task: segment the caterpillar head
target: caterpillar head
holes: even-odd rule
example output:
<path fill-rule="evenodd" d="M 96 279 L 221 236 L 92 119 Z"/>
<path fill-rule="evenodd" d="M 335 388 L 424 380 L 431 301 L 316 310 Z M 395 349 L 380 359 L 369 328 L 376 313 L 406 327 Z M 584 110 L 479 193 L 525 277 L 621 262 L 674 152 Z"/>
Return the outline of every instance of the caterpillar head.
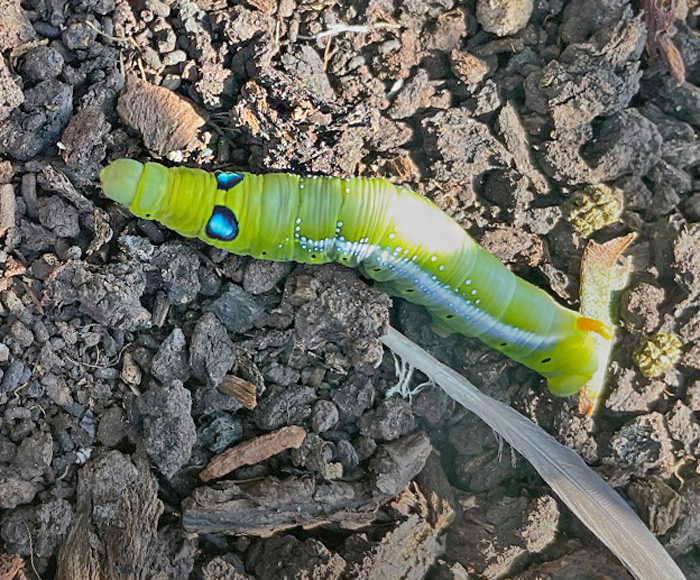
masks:
<path fill-rule="evenodd" d="M 168 206 L 172 195 L 171 178 L 170 170 L 158 163 L 148 163 L 144 164 L 131 159 L 122 158 L 116 160 L 101 171 L 100 177 L 104 194 L 109 198 L 127 207 L 136 216 L 148 219 L 161 219 L 162 209 Z M 171 223 L 164 223 L 170 227 Z"/>
<path fill-rule="evenodd" d="M 162 165 L 150 162 L 145 164 L 129 159 L 118 159 L 102 170 L 100 177 L 104 194 L 109 198 L 127 207 L 136 216 L 147 219 L 153 219 L 187 237 L 199 236 L 210 221 L 213 228 L 212 233 L 219 232 L 221 236 L 210 235 L 213 240 L 230 239 L 231 232 L 227 230 L 225 220 L 228 214 L 211 218 L 216 199 L 217 190 L 215 177 L 202 170 L 182 168 L 169 169 Z"/>
<path fill-rule="evenodd" d="M 100 178 L 104 195 L 109 198 L 125 206 L 130 207 L 136 196 L 144 167 L 140 162 L 130 159 L 123 158 L 115 161 L 103 169 L 100 174 Z"/>
<path fill-rule="evenodd" d="M 599 321 L 583 317 L 576 318 L 574 333 L 560 342 L 544 357 L 540 361 L 541 366 L 538 370 L 547 378 L 548 388 L 554 395 L 562 397 L 573 395 L 591 379 L 597 371 L 599 362 L 596 353 L 596 340 L 592 333 L 600 335 L 604 339 L 609 341 L 612 337 L 612 332 L 608 327 Z"/>

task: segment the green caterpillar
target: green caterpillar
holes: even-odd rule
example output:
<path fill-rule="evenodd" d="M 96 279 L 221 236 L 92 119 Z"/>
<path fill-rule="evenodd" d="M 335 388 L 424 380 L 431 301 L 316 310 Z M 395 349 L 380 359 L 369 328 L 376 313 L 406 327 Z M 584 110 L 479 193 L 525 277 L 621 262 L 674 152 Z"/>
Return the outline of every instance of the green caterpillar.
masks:
<path fill-rule="evenodd" d="M 305 177 L 287 174 L 209 173 L 201 170 L 118 159 L 100 173 L 104 195 L 128 207 L 135 216 L 155 220 L 186 237 L 194 237 L 233 253 L 271 260 L 313 263 L 336 262 L 360 269 L 368 277 L 381 283 L 386 292 L 425 306 L 431 314 L 436 330 L 444 334 L 456 332 L 477 338 L 546 377 L 550 391 L 561 397 L 573 394 L 594 375 L 598 365 L 592 331 L 610 339 L 610 330 L 603 324 L 559 305 L 545 292 L 511 273 L 504 265 L 477 244 L 456 222 L 425 198 L 382 179 Z"/>

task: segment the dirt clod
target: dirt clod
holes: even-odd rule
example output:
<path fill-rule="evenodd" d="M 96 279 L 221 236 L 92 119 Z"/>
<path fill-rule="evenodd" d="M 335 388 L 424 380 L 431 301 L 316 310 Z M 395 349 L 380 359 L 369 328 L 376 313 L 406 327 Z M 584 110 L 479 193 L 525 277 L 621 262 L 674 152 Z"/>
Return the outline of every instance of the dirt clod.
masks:
<path fill-rule="evenodd" d="M 0 56 L 0 122 L 5 121 L 10 115 L 24 100 L 24 94 L 10 71 L 4 58 Z"/>
<path fill-rule="evenodd" d="M 49 147 L 54 146 L 70 118 L 73 110 L 73 87 L 55 79 L 48 79 L 25 91 L 21 109 L 0 124 L 0 151 L 14 159 L 24 161 L 31 159 Z"/>
<path fill-rule="evenodd" d="M 139 398 L 138 409 L 140 435 L 148 455 L 164 476 L 170 478 L 188 461 L 196 439 L 196 428 L 191 415 L 192 395 L 179 382 L 174 381 L 167 385 L 151 388 Z"/>
<path fill-rule="evenodd" d="M 0 4 L 0 11 L 3 15 L 3 26 L 0 30 L 0 48 L 3 52 L 17 47 L 34 39 L 36 35 L 36 33 L 26 12 L 21 6 L 19 0 L 3 0 Z"/>
<path fill-rule="evenodd" d="M 10 580 L 30 578 L 262 580 L 268 578 L 459 580 L 490 577 L 629 580 L 629 574 L 556 503 L 526 460 L 502 447 L 490 429 L 432 385 L 407 400 L 395 395 L 397 365 L 379 340 L 390 323 L 490 395 L 512 405 L 577 453 L 630 500 L 690 578 L 699 576 L 696 547 L 700 542 L 697 457 L 700 452 L 700 248 L 700 45 L 696 2 L 589 0 L 534 2 L 530 0 L 374 0 L 367 2 L 172 0 L 0 0 L 0 474 L 0 538 L 7 552 L 21 554 L 25 567 Z M 303 265 L 228 254 L 133 214 L 103 196 L 97 183 L 100 169 L 120 157 L 215 171 L 386 178 L 433 201 L 511 269 L 567 307 L 577 308 L 584 235 L 599 242 L 634 231 L 632 282 L 622 295 L 606 399 L 593 421 L 575 414 L 571 400 L 550 397 L 539 375 L 470 337 L 436 335 L 428 313 L 341 264 Z M 240 240 L 258 244 L 280 225 L 268 215 Z M 608 192 L 572 216 L 570 201 L 589 188 Z M 204 483 L 196 476 L 209 464 L 220 479 Z M 678 336 L 675 351 L 652 337 Z M 426 380 L 414 370 L 409 390 Z"/>
<path fill-rule="evenodd" d="M 195 327 L 190 344 L 190 365 L 194 374 L 206 380 L 211 386 L 215 387 L 219 385 L 233 364 L 233 346 L 224 327 L 213 314 L 205 314 L 199 321 Z"/>
<path fill-rule="evenodd" d="M 476 17 L 483 28 L 488 32 L 494 33 L 498 36 L 507 36 L 515 33 L 522 29 L 527 23 L 532 13 L 534 4 L 532 0 L 478 0 L 476 4 Z"/>

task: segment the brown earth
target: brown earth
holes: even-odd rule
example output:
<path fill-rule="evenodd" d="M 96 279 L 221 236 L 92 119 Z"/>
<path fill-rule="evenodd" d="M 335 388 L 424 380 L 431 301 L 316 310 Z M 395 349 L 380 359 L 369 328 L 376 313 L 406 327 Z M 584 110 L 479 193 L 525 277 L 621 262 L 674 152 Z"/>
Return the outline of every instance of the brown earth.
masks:
<path fill-rule="evenodd" d="M 647 42 L 647 26 L 638 4 L 620 0 L 560 0 L 532 1 L 386 0 L 133 0 L 0 0 L 0 542 L 0 580 L 19 578 L 268 579 L 629 579 L 629 575 L 559 502 L 524 459 L 503 451 L 492 431 L 432 387 L 409 401 L 385 395 L 395 382 L 393 361 L 376 340 L 389 322 L 498 399 L 513 405 L 580 454 L 630 500 L 690 578 L 700 578 L 700 139 L 700 48 L 697 0 L 676 3 L 676 22 L 655 23 L 657 44 Z M 603 183 L 619 188 L 625 204 L 622 220 L 593 234 L 599 242 L 634 230 L 635 273 L 622 301 L 620 341 L 611 366 L 611 394 L 595 420 L 580 417 L 575 401 L 552 398 L 540 377 L 472 339 L 436 337 L 422 308 L 386 297 L 349 269 L 261 262 L 222 253 L 131 216 L 99 195 L 97 173 L 110 160 L 125 156 L 220 169 L 387 177 L 433 199 L 515 271 L 575 307 L 583 241 L 567 219 L 567 198 L 584 185 Z M 645 378 L 631 356 L 647 334 L 674 331 L 684 344 L 680 364 L 659 378 Z"/>

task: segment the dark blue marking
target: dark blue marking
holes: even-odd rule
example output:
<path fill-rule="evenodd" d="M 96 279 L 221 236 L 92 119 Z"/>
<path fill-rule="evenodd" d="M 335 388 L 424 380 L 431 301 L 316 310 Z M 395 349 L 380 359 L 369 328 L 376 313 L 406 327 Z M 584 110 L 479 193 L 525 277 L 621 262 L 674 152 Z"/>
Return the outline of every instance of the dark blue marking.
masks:
<path fill-rule="evenodd" d="M 214 209 L 205 229 L 206 233 L 210 238 L 227 242 L 235 239 L 239 232 L 238 220 L 232 210 L 225 206 L 216 205 Z"/>
<path fill-rule="evenodd" d="M 218 187 L 219 190 L 227 191 L 231 189 L 240 183 L 244 178 L 243 174 L 235 173 L 220 173 L 216 175 Z"/>

